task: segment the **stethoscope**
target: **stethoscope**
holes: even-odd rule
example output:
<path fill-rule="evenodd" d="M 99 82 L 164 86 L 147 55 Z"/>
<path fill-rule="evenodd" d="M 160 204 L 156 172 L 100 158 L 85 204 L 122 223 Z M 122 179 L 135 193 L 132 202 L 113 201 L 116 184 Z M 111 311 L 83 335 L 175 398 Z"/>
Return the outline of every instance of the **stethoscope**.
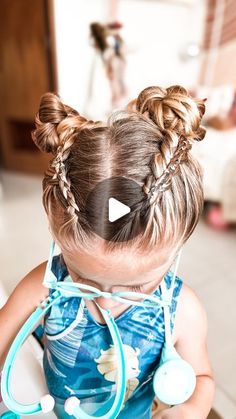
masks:
<path fill-rule="evenodd" d="M 0 418 L 20 418 L 16 415 L 32 415 L 40 412 L 47 413 L 54 409 L 55 399 L 49 394 L 42 396 L 39 402 L 28 405 L 24 405 L 16 401 L 12 396 L 9 385 L 12 369 L 17 353 L 30 333 L 50 308 L 64 296 L 75 296 L 93 300 L 99 297 L 110 298 L 125 304 L 152 307 L 158 305 L 164 308 L 165 336 L 165 342 L 162 351 L 159 365 L 153 376 L 153 389 L 158 399 L 164 403 L 172 406 L 186 401 L 193 394 L 196 384 L 196 375 L 191 365 L 180 357 L 173 345 L 171 337 L 170 320 L 170 309 L 176 274 L 180 258 L 181 251 L 178 253 L 170 287 L 166 287 L 164 279 L 160 285 L 162 293 L 160 297 L 134 292 L 104 292 L 94 287 L 72 281 L 69 275 L 62 282 L 58 282 L 51 268 L 55 246 L 55 242 L 52 243 L 43 281 L 43 285 L 54 290 L 52 294 L 46 298 L 28 319 L 18 333 L 11 346 L 5 361 L 2 372 L 1 387 L 2 398 L 5 404 L 11 411 L 3 414 Z M 100 307 L 98 303 L 94 301 L 107 324 L 116 350 L 118 370 L 116 393 L 113 403 L 107 401 L 99 412 L 99 416 L 92 416 L 86 413 L 80 406 L 80 400 L 74 396 L 70 397 L 65 401 L 64 408 L 68 414 L 81 419 L 90 419 L 96 417 L 103 419 L 116 419 L 123 406 L 126 390 L 126 362 L 121 337 L 111 312 Z M 132 297 L 142 299 L 142 301 L 132 300 Z"/>

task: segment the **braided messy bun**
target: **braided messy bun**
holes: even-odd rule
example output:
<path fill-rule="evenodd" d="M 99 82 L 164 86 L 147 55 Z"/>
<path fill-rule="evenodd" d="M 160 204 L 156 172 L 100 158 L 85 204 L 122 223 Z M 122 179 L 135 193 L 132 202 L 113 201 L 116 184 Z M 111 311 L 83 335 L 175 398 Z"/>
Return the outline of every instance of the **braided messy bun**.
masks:
<path fill-rule="evenodd" d="M 166 89 L 156 86 L 152 86 L 145 89 L 140 93 L 137 99 L 129 103 L 128 108 L 142 114 L 149 120 L 155 124 L 162 136 L 162 141 L 159 141 L 159 148 L 157 153 L 153 156 L 152 167 L 152 176 L 148 178 L 146 183 L 143 188 L 144 192 L 151 197 L 151 203 L 155 203 L 159 193 L 164 191 L 170 188 L 172 177 L 177 174 L 180 169 L 179 165 L 188 160 L 188 153 L 192 146 L 193 140 L 200 141 L 205 137 L 206 130 L 200 126 L 201 119 L 205 111 L 204 101 L 192 98 L 183 86 L 174 85 Z M 165 169 L 160 173 L 161 167 Z"/>
<path fill-rule="evenodd" d="M 139 95 L 136 102 L 136 109 L 141 113 L 149 117 L 158 127 L 165 136 L 173 132 L 179 135 L 183 136 L 187 139 L 202 140 L 205 134 L 205 129 L 200 126 L 200 122 L 205 110 L 205 106 L 203 101 L 194 99 L 188 94 L 187 90 L 181 86 L 175 85 L 166 89 L 156 86 L 149 87 L 143 90 Z"/>
<path fill-rule="evenodd" d="M 70 143 L 68 146 L 72 145 L 74 139 L 71 134 L 76 133 L 84 127 L 88 127 L 92 121 L 87 121 L 87 119 L 83 117 L 74 109 L 62 103 L 58 95 L 51 93 L 46 93 L 41 97 L 39 110 L 35 118 L 36 130 L 32 132 L 32 139 L 42 152 L 56 154 L 58 147 L 64 145 L 69 138 Z"/>

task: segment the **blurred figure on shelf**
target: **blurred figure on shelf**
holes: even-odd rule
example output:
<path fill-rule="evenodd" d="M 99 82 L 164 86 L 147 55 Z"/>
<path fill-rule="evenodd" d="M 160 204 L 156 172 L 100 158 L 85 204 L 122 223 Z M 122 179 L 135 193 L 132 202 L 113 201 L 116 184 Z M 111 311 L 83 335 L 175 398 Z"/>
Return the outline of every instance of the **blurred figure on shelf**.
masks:
<path fill-rule="evenodd" d="M 116 22 L 103 25 L 99 23 L 95 22 L 90 25 L 90 31 L 92 42 L 92 44 L 102 61 L 103 73 L 105 68 L 105 75 L 108 82 L 109 90 L 109 94 L 105 93 L 105 97 L 103 97 L 103 101 L 105 101 L 109 98 L 107 106 L 106 113 L 110 112 L 112 109 L 123 106 L 125 100 L 127 95 L 127 90 L 124 79 L 125 77 L 125 71 L 126 63 L 124 42 L 119 32 L 122 27 L 122 23 Z M 92 102 L 96 95 L 94 91 L 96 79 L 97 79 L 97 84 L 100 89 L 103 82 L 99 77 L 98 60 L 96 60 L 91 76 L 88 101 Z M 97 97 L 101 97 L 100 93 Z M 91 108 L 91 102 L 89 107 Z"/>

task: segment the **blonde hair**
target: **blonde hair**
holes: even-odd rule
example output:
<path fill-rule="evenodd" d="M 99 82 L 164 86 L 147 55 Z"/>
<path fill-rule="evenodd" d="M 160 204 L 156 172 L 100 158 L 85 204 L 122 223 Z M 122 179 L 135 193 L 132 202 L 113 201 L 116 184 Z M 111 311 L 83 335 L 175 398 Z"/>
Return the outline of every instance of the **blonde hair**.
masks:
<path fill-rule="evenodd" d="M 99 121 L 90 121 L 80 115 L 77 111 L 62 103 L 58 95 L 51 93 L 46 93 L 41 97 L 39 110 L 36 116 L 36 128 L 32 135 L 33 140 L 42 151 L 54 154 L 43 181 L 43 202 L 54 238 L 61 247 L 70 251 L 81 248 L 88 251 L 92 249 L 92 243 L 98 238 L 86 216 L 86 202 L 90 193 L 99 182 L 110 179 L 110 185 L 105 195 L 94 200 L 91 209 L 94 215 L 102 200 L 107 200 L 111 190 L 121 197 L 121 202 L 127 202 L 133 192 L 127 187 L 121 186 L 113 180 L 122 177 L 133 180 L 141 187 L 132 198 L 134 202 L 131 212 L 122 218 L 122 223 L 110 226 L 109 239 L 105 244 L 105 252 L 130 247 L 147 252 L 157 247 L 180 247 L 189 238 L 198 222 L 203 205 L 202 168 L 190 152 L 193 142 L 203 140 L 206 130 L 200 126 L 201 119 L 205 111 L 204 101 L 192 98 L 182 86 L 172 86 L 165 89 L 154 85 L 143 90 L 136 99 L 129 103 L 126 109 L 112 112 L 106 123 Z M 105 217 L 98 220 L 94 216 L 94 225 L 99 222 L 106 230 L 107 226 Z"/>

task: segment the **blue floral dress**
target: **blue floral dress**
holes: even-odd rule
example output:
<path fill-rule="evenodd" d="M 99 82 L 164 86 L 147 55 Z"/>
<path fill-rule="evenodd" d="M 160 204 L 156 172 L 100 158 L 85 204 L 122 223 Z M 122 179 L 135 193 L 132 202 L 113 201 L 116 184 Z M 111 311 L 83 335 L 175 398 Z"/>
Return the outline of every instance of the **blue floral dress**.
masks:
<path fill-rule="evenodd" d="M 54 304 L 44 318 L 45 340 L 43 363 L 46 381 L 49 391 L 56 400 L 55 413 L 60 419 L 73 418 L 64 412 L 64 403 L 67 398 L 74 395 L 80 399 L 80 405 L 86 413 L 98 415 L 105 402 L 114 400 L 116 388 L 117 371 L 116 356 L 109 330 L 107 326 L 99 323 L 95 320 L 88 310 L 83 299 L 79 297 L 62 297 L 58 302 Z M 152 381 L 155 371 L 159 364 L 161 352 L 165 340 L 164 329 L 164 315 L 163 308 L 158 305 L 153 307 L 130 306 L 120 315 L 115 319 L 124 345 L 124 350 L 128 368 L 127 374 L 128 378 L 124 405 L 118 417 L 120 419 L 127 419 L 128 415 L 137 419 L 146 419 L 151 418 L 152 403 L 155 395 L 153 390 Z M 170 311 L 171 325 L 171 333 L 173 330 L 177 303 L 183 281 L 176 275 Z M 61 257 L 58 255 L 53 257 L 52 270 L 59 281 L 63 281 L 69 273 Z M 167 289 L 171 284 L 172 272 L 168 271 L 164 278 Z M 161 291 L 159 286 L 153 294 L 160 297 Z M 54 291 L 49 289 L 50 294 Z"/>

